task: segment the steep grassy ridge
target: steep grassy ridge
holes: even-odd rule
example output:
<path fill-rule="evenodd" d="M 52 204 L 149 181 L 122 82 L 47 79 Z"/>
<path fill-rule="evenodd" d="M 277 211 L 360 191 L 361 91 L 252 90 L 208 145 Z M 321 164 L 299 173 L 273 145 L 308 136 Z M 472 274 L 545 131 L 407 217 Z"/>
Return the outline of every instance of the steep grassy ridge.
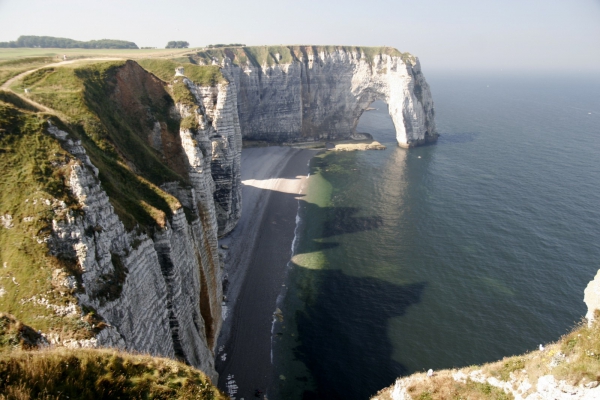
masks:
<path fill-rule="evenodd" d="M 46 240 L 49 236 L 53 219 L 58 220 L 79 214 L 78 204 L 69 192 L 67 182 L 71 165 L 77 162 L 72 156 L 63 150 L 57 140 L 45 133 L 48 116 L 19 109 L 15 105 L 5 102 L 9 96 L 0 96 L 4 101 L 0 101 L 0 197 L 0 285 L 0 310 L 14 314 L 21 321 L 45 332 L 58 334 L 63 338 L 85 339 L 92 336 L 92 327 L 79 318 L 80 311 L 76 304 L 72 289 L 63 285 L 64 280 L 54 271 L 64 269 L 75 274 L 77 268 L 71 261 L 58 259 L 49 254 Z"/>
<path fill-rule="evenodd" d="M 187 174 L 180 147 L 178 118 L 172 114 L 173 102 L 162 83 L 148 74 L 134 62 L 117 61 L 96 63 L 79 66 L 66 66 L 42 69 L 31 74 L 13 86 L 16 91 L 23 85 L 31 89 L 30 97 L 35 101 L 53 109 L 65 116 L 67 126 L 83 144 L 94 165 L 100 169 L 100 179 L 117 213 L 130 230 L 139 223 L 142 227 L 164 226 L 167 217 L 181 205 L 176 199 L 158 188 L 162 183 L 175 181 L 187 186 Z"/>
<path fill-rule="evenodd" d="M 30 57 L 11 60 L 0 62 L 0 85 L 4 83 L 13 77 L 21 73 L 46 64 L 58 61 L 52 57 L 41 56 L 39 57 Z"/>
<path fill-rule="evenodd" d="M 169 359 L 130 354 L 113 350 L 85 349 L 70 350 L 66 349 L 48 349 L 36 351 L 14 351 L 9 354 L 0 355 L 0 399 L 164 399 L 193 399 L 212 400 L 228 398 L 218 390 L 202 372 L 179 362 Z"/>

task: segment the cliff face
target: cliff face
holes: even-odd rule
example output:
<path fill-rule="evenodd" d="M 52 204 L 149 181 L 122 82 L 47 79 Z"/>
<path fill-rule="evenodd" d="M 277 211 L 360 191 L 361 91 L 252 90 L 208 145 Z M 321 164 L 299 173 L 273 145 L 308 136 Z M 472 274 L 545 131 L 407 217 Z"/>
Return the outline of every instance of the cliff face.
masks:
<path fill-rule="evenodd" d="M 586 318 L 590 325 L 594 323 L 597 318 L 596 313 L 600 311 L 600 269 L 594 279 L 590 281 L 585 290 L 584 295 L 584 301 L 588 309 L 586 314 Z"/>
<path fill-rule="evenodd" d="M 435 128 L 433 103 L 428 85 L 422 73 L 418 59 L 406 53 L 402 54 L 393 49 L 301 46 L 291 47 L 230 49 L 220 53 L 216 51 L 199 53 L 199 62 L 218 63 L 223 66 L 224 73 L 237 85 L 240 123 L 244 139 L 274 142 L 288 142 L 325 139 L 330 140 L 354 138 L 361 138 L 355 130 L 362 112 L 375 100 L 380 99 L 386 102 L 396 129 L 396 137 L 400 146 L 408 147 L 435 141 L 438 135 Z"/>
<path fill-rule="evenodd" d="M 53 255 L 77 265 L 80 274 L 66 279 L 73 282 L 74 293 L 84 314 L 92 310 L 95 318 L 100 318 L 105 326 L 93 339 L 79 345 L 116 347 L 180 359 L 206 372 L 212 379 L 216 379 L 214 364 L 214 349 L 222 321 L 222 263 L 217 246 L 217 236 L 231 230 L 239 217 L 241 206 L 240 168 L 241 138 L 236 109 L 235 84 L 199 85 L 180 75 L 168 86 L 132 62 L 113 68 L 101 87 L 115 109 L 108 116 L 97 111 L 98 120 L 109 131 L 112 123 L 120 135 L 114 138 L 115 149 L 128 167 L 127 171 L 107 167 L 102 155 L 90 158 L 84 143 L 48 120 L 47 132 L 61 143 L 62 148 L 78 160 L 71 167 L 68 185 L 82 212 L 53 222 L 49 246 Z M 146 211 L 156 223 L 151 227 L 132 226 L 127 217 L 137 211 L 137 207 Z M 120 191 L 114 189 L 117 172 L 134 174 L 130 186 Z M 133 200 L 122 200 L 124 190 Z M 89 101 L 91 111 L 100 110 Z M 95 147 L 88 142 L 88 148 L 94 152 Z"/>

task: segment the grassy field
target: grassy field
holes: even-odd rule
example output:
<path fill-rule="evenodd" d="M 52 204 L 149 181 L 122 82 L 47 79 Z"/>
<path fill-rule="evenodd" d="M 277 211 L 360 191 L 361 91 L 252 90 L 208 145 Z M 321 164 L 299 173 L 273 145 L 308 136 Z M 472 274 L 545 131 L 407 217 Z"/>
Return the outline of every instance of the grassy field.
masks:
<path fill-rule="evenodd" d="M 36 48 L 0 48 L 0 61 L 34 57 L 50 57 L 54 62 L 61 61 L 64 54 L 68 59 L 89 58 L 109 57 L 129 59 L 150 58 L 158 57 L 161 58 L 167 58 L 178 57 L 194 51 L 194 49 L 70 49 Z"/>
<path fill-rule="evenodd" d="M 41 57 L 29 57 L 0 61 L 0 85 L 23 72 L 55 62 L 53 57 Z"/>

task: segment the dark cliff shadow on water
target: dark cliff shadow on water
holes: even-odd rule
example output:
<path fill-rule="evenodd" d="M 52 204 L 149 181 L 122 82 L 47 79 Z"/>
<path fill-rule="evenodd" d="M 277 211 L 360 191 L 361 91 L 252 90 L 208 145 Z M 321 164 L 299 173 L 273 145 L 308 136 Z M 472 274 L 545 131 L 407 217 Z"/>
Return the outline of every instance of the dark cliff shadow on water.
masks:
<path fill-rule="evenodd" d="M 378 215 L 372 216 L 357 216 L 362 210 L 356 207 L 338 207 L 334 206 L 324 207 L 299 199 L 301 214 L 314 221 L 323 221 L 319 224 L 312 224 L 305 236 L 303 245 L 295 249 L 295 254 L 300 254 L 332 249 L 339 246 L 339 242 L 323 242 L 322 240 L 331 238 L 340 235 L 355 233 L 366 231 L 374 230 L 384 225 L 384 218 Z"/>
<path fill-rule="evenodd" d="M 383 225 L 383 218 L 379 216 L 367 216 L 365 217 L 355 216 L 360 210 L 359 208 L 351 207 L 331 207 L 324 210 L 326 216 L 321 237 L 325 238 L 338 235 L 376 229 Z"/>
<path fill-rule="evenodd" d="M 391 318 L 404 315 L 410 305 L 419 304 L 426 282 L 402 285 L 393 284 L 376 278 L 349 276 L 338 270 L 312 270 L 293 265 L 298 275 L 297 283 L 318 281 L 319 289 L 315 297 L 307 296 L 304 309 L 296 311 L 295 316 L 300 345 L 294 349 L 295 356 L 307 366 L 314 378 L 317 390 L 303 392 L 303 399 L 367 399 L 383 388 L 393 383 L 396 378 L 408 372 L 406 367 L 392 359 L 393 347 L 387 335 L 388 322 Z"/>

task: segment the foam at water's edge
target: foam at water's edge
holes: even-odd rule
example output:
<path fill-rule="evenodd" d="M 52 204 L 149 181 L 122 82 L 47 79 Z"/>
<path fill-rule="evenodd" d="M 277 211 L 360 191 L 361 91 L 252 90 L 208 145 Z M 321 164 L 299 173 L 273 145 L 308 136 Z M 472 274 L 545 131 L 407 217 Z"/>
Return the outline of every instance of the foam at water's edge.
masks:
<path fill-rule="evenodd" d="M 286 266 L 286 276 L 291 266 L 292 259 L 295 254 L 297 247 L 298 237 L 301 223 L 300 210 L 300 200 L 298 200 L 297 214 L 296 215 L 295 222 L 294 237 L 292 241 L 291 248 L 290 260 Z M 273 314 L 271 333 L 271 345 L 270 354 L 271 364 L 273 364 L 273 341 L 276 318 Z M 277 298 L 276 303 L 276 310 L 280 307 L 284 299 L 287 288 L 284 284 L 280 293 Z M 298 194 L 302 193 L 303 188 L 301 187 Z M 307 180 L 310 176 L 310 172 L 307 176 Z"/>

